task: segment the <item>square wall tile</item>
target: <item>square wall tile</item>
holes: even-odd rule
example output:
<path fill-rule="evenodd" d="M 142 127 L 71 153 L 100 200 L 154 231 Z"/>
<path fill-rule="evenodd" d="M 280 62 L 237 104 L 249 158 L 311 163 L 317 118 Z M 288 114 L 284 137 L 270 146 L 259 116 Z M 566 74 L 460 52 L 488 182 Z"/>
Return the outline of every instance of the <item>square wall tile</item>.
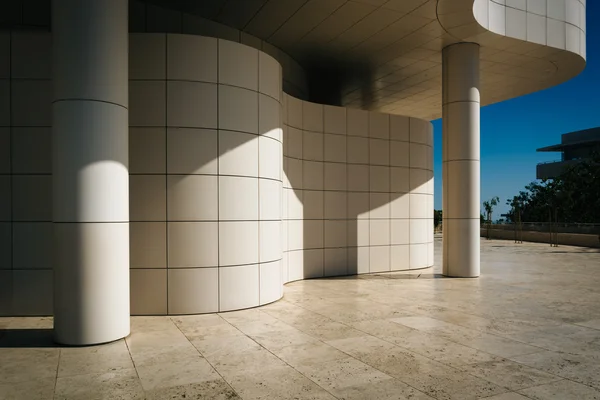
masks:
<path fill-rule="evenodd" d="M 547 12 L 547 0 L 527 0 L 527 9 L 528 13 L 531 13 L 543 16 L 546 16 Z"/>
<path fill-rule="evenodd" d="M 160 268 L 167 268 L 167 222 L 130 222 L 130 268 L 141 268 L 145 269 Z"/>
<path fill-rule="evenodd" d="M 290 183 L 290 187 L 294 189 L 303 189 L 303 160 L 293 159 L 291 158 L 287 160 L 287 169 L 285 172 Z"/>
<path fill-rule="evenodd" d="M 13 31 L 11 35 L 11 56 L 7 59 L 11 60 L 12 67 L 11 68 L 12 79 L 52 79 L 52 35 L 46 32 L 26 31 Z"/>
<path fill-rule="evenodd" d="M 11 229 L 13 224 L 10 222 L 0 222 L 0 271 L 4 270 L 8 270 L 12 269 L 12 248 L 12 233 Z"/>
<path fill-rule="evenodd" d="M 11 126 L 11 119 L 10 112 L 11 108 L 10 87 L 10 82 L 8 79 L 0 80 L 0 126 Z"/>
<path fill-rule="evenodd" d="M 5 128 L 0 128 L 0 174 L 10 174 L 11 170 L 11 129 L 7 127 Z"/>
<path fill-rule="evenodd" d="M 403 245 L 410 244 L 410 220 L 406 219 L 390 219 L 391 229 L 391 245 Z"/>
<path fill-rule="evenodd" d="M 304 190 L 303 193 L 302 206 L 303 204 L 303 219 L 324 219 L 324 196 L 325 192 L 321 191 Z"/>
<path fill-rule="evenodd" d="M 245 221 L 241 222 L 219 222 L 219 260 L 221 266 L 243 265 L 248 264 L 258 263 L 259 257 L 259 243 L 258 239 L 259 231 L 259 223 L 255 221 Z"/>
<path fill-rule="evenodd" d="M 432 148 L 426 145 L 411 143 L 410 146 L 410 168 L 416 168 L 429 169 L 429 161 Z"/>
<path fill-rule="evenodd" d="M 260 252 L 259 257 L 261 263 L 279 260 L 282 258 L 282 247 L 281 243 L 282 235 L 282 226 L 281 221 L 261 221 L 259 224 L 260 233 L 259 231 Z"/>
<path fill-rule="evenodd" d="M 552 19 L 547 19 L 547 45 L 553 47 L 561 49 L 565 49 L 566 43 L 566 26 L 565 22 Z"/>
<path fill-rule="evenodd" d="M 288 282 L 296 281 L 299 280 L 304 279 L 304 250 L 299 250 L 297 251 L 293 251 L 288 253 Z"/>
<path fill-rule="evenodd" d="M 390 206 L 391 218 L 410 218 L 410 198 L 408 193 L 397 194 L 391 194 Z"/>
<path fill-rule="evenodd" d="M 351 164 L 369 164 L 369 139 L 360 137 L 347 137 L 347 162 Z"/>
<path fill-rule="evenodd" d="M 13 127 L 11 140 L 12 144 L 12 172 L 16 174 L 48 174 L 52 173 L 52 148 L 51 143 L 52 141 L 51 128 L 47 127 L 39 127 L 21 128 Z"/>
<path fill-rule="evenodd" d="M 431 125 L 428 121 L 421 120 L 416 118 L 410 118 L 410 143 L 418 143 L 427 145 L 429 141 L 429 129 Z"/>
<path fill-rule="evenodd" d="M 283 284 L 284 280 L 282 275 L 283 265 L 282 261 L 277 261 L 273 262 L 260 264 L 260 304 L 262 305 L 273 302 L 281 298 L 283 294 Z"/>
<path fill-rule="evenodd" d="M 169 34 L 167 37 L 167 78 L 170 80 L 183 80 L 190 81 L 211 82 L 216 83 L 218 74 L 217 57 L 217 43 L 218 39 L 214 38 L 195 35 L 173 35 Z"/>
<path fill-rule="evenodd" d="M 317 220 L 304 220 L 304 237 L 303 241 L 305 249 L 310 249 L 323 248 L 324 240 L 324 225 L 323 221 Z"/>
<path fill-rule="evenodd" d="M 347 221 L 345 220 L 331 221 L 333 220 L 325 220 L 324 223 L 324 248 L 339 248 L 346 247 L 347 243 Z"/>
<path fill-rule="evenodd" d="M 496 33 L 500 35 L 506 35 L 506 7 L 493 1 L 489 3 L 488 8 L 489 16 L 489 30 Z"/>
<path fill-rule="evenodd" d="M 235 175 L 257 177 L 259 168 L 258 158 L 259 156 L 259 137 L 253 134 L 238 132 L 220 130 L 218 134 L 219 144 L 219 174 L 224 175 Z"/>
<path fill-rule="evenodd" d="M 348 265 L 347 270 L 348 275 L 370 273 L 370 256 L 369 247 L 351 247 L 347 249 L 347 255 Z"/>
<path fill-rule="evenodd" d="M 347 136 L 354 136 L 369 137 L 369 112 L 367 111 L 357 109 L 353 109 L 347 108 Z"/>
<path fill-rule="evenodd" d="M 370 234 L 370 227 L 369 220 L 358 220 L 354 221 L 350 220 L 347 224 L 347 230 L 348 234 L 347 241 L 347 246 L 352 247 L 359 246 L 357 247 L 365 246 L 369 246 Z"/>
<path fill-rule="evenodd" d="M 370 245 L 375 246 L 390 245 L 390 220 L 380 219 L 382 220 L 370 220 Z"/>
<path fill-rule="evenodd" d="M 347 187 L 347 165 L 344 163 L 331 163 L 327 162 L 323 164 L 325 169 L 324 174 L 324 190 L 334 190 L 345 191 Z"/>
<path fill-rule="evenodd" d="M 349 164 L 347 167 L 347 173 L 348 183 L 347 187 L 348 191 L 359 192 L 369 192 L 369 165 L 353 165 Z"/>
<path fill-rule="evenodd" d="M 304 226 L 302 220 L 290 220 L 287 225 L 288 225 L 288 251 L 296 250 L 300 250 L 304 248 Z"/>
<path fill-rule="evenodd" d="M 129 81 L 129 125 L 135 127 L 149 126 L 152 127 L 160 127 L 166 125 L 166 107 L 165 103 L 166 95 L 166 83 L 162 81 Z"/>
<path fill-rule="evenodd" d="M 247 266 L 221 268 L 219 272 L 219 283 L 220 311 L 222 312 L 258 306 L 260 297 L 259 288 L 260 277 L 258 265 L 249 265 Z"/>
<path fill-rule="evenodd" d="M 399 143 L 397 142 L 391 142 L 388 140 L 374 139 L 370 139 L 369 144 L 370 161 L 370 165 L 383 165 L 385 166 L 390 165 L 390 143 Z"/>
<path fill-rule="evenodd" d="M 0 221 L 12 221 L 12 205 L 11 176 L 7 175 L 0 175 Z"/>
<path fill-rule="evenodd" d="M 428 267 L 428 244 L 417 244 L 415 245 L 410 245 L 410 269 L 419 269 Z"/>
<path fill-rule="evenodd" d="M 527 12 L 512 8 L 506 8 L 506 35 L 516 39 L 527 40 Z"/>
<path fill-rule="evenodd" d="M 258 92 L 259 64 L 259 53 L 256 49 L 226 40 L 218 39 L 219 47 L 218 51 L 219 59 L 219 83 L 245 88 Z"/>
<path fill-rule="evenodd" d="M 371 138 L 390 139 L 390 124 L 389 115 L 381 113 L 373 112 L 369 112 L 369 135 Z"/>
<path fill-rule="evenodd" d="M 297 190 L 289 189 L 288 192 L 288 219 L 303 219 L 303 190 Z"/>
<path fill-rule="evenodd" d="M 392 245 L 391 248 L 391 270 L 393 271 L 408 270 L 410 267 L 410 246 L 406 245 Z"/>
<path fill-rule="evenodd" d="M 13 80 L 11 83 L 11 102 L 12 126 L 44 126 L 48 127 L 52 126 L 52 80 Z"/>
<path fill-rule="evenodd" d="M 319 278 L 324 276 L 324 272 L 323 268 L 324 254 L 324 249 L 315 249 L 313 250 L 303 250 L 303 279 Z"/>
<path fill-rule="evenodd" d="M 167 178 L 167 213 L 169 221 L 197 221 L 218 220 L 218 197 L 217 176 L 183 175 L 168 175 Z"/>
<path fill-rule="evenodd" d="M 410 169 L 410 192 L 413 193 L 428 194 L 428 190 L 430 175 L 430 171 L 419 169 Z"/>
<path fill-rule="evenodd" d="M 324 151 L 324 137 L 323 133 L 307 131 L 303 131 L 303 160 L 319 161 L 323 161 Z"/>
<path fill-rule="evenodd" d="M 346 136 L 339 135 L 335 134 L 324 134 L 324 160 L 332 162 L 346 162 Z"/>
<path fill-rule="evenodd" d="M 527 15 L 527 41 L 543 45 L 546 45 L 547 36 L 546 17 L 529 13 Z"/>
<path fill-rule="evenodd" d="M 398 142 L 392 141 L 389 143 L 390 149 L 390 165 L 398 167 L 408 167 L 410 162 L 410 156 L 411 156 L 409 152 L 410 148 L 410 144 L 407 142 Z"/>
<path fill-rule="evenodd" d="M 171 127 L 204 128 L 217 129 L 217 115 L 225 114 L 224 117 L 230 115 L 226 112 L 231 110 L 225 107 L 221 107 L 221 99 L 222 95 L 219 91 L 219 102 L 217 105 L 217 85 L 210 83 L 191 82 L 185 81 L 169 81 L 167 84 L 167 125 Z"/>
<path fill-rule="evenodd" d="M 18 176 L 14 175 L 12 178 L 12 216 L 14 221 L 30 221 L 41 222 L 52 221 L 52 177 L 49 175 L 28 175 Z M 8 189 L 5 193 L 9 193 Z"/>
<path fill-rule="evenodd" d="M 130 190 L 129 188 L 130 221 L 166 221 L 166 209 L 167 205 L 166 200 L 167 195 L 166 184 L 166 177 L 159 175 L 130 175 L 129 180 Z"/>
<path fill-rule="evenodd" d="M 427 243 L 429 238 L 429 229 L 433 230 L 433 225 L 429 219 L 410 219 L 410 244 L 418 244 Z"/>
<path fill-rule="evenodd" d="M 283 191 L 281 182 L 265 179 L 260 179 L 258 183 L 259 187 L 259 220 L 282 220 L 282 195 Z"/>
<path fill-rule="evenodd" d="M 10 79 L 10 72 L 11 56 L 10 52 L 11 48 L 11 32 L 7 31 L 0 32 L 0 79 Z"/>
<path fill-rule="evenodd" d="M 335 134 L 346 135 L 347 128 L 346 123 L 346 108 L 342 107 L 338 107 L 325 105 L 324 108 L 324 129 L 325 133 L 331 133 Z"/>
<path fill-rule="evenodd" d="M 416 171 L 415 169 L 411 169 L 402 167 L 390 167 L 391 181 L 391 192 L 396 193 L 408 193 L 410 190 L 410 179 L 412 171 Z"/>
<path fill-rule="evenodd" d="M 288 125 L 298 129 L 302 129 L 303 123 L 303 102 L 300 100 L 292 96 L 287 96 L 287 117 Z"/>
<path fill-rule="evenodd" d="M 560 21 L 565 21 L 566 17 L 566 7 L 565 0 L 547 0 L 547 16 L 552 19 Z"/>
<path fill-rule="evenodd" d="M 386 219 L 390 218 L 390 194 L 386 193 L 369 193 L 370 201 L 370 210 L 369 219 Z"/>
<path fill-rule="evenodd" d="M 282 146 L 280 142 L 268 137 L 259 137 L 259 176 L 262 178 L 267 178 L 281 181 L 282 167 Z"/>
<path fill-rule="evenodd" d="M 53 309 L 53 271 L 50 269 L 46 270 L 12 270 L 12 310 L 15 315 L 28 316 L 43 316 L 52 315 Z"/>
<path fill-rule="evenodd" d="M 410 194 L 410 218 L 431 218 L 433 211 L 429 209 L 430 203 L 429 199 L 430 195 L 416 194 Z"/>
<path fill-rule="evenodd" d="M 265 136 L 281 141 L 281 131 L 283 127 L 281 120 L 281 116 L 282 108 L 280 103 L 276 100 L 263 94 L 259 94 L 259 134 Z"/>
<path fill-rule="evenodd" d="M 168 302 L 169 314 L 186 314 L 213 313 L 219 311 L 219 270 L 216 268 L 202 268 L 198 269 L 176 269 L 168 271 Z"/>
<path fill-rule="evenodd" d="M 218 189 L 219 193 L 218 202 L 219 200 L 219 220 L 238 220 L 236 221 L 247 220 L 254 221 L 258 220 L 259 211 L 258 192 L 259 183 L 257 178 L 236 177 L 220 176 Z"/>
<path fill-rule="evenodd" d="M 337 249 L 324 249 L 324 276 L 342 276 L 347 274 L 348 264 L 347 260 L 347 256 L 348 250 L 345 248 L 341 248 Z"/>
<path fill-rule="evenodd" d="M 32 223 L 12 223 L 13 230 L 12 241 L 13 248 L 12 257 L 12 268 L 21 270 L 30 269 L 52 269 L 53 249 L 53 224 L 50 222 Z"/>
<path fill-rule="evenodd" d="M 301 159 L 303 158 L 303 131 L 292 127 L 288 127 L 288 133 L 287 156 L 292 158 Z"/>
<path fill-rule="evenodd" d="M 217 147 L 218 131 L 210 129 L 182 128 L 167 128 L 167 170 L 169 174 L 217 174 L 217 167 L 219 160 L 217 153 Z"/>
<path fill-rule="evenodd" d="M 129 172 L 132 174 L 144 174 L 165 173 L 166 169 L 165 128 L 141 127 L 129 127 Z"/>
<path fill-rule="evenodd" d="M 168 268 L 188 268 L 215 267 L 219 265 L 218 252 L 218 222 L 168 222 Z"/>
<path fill-rule="evenodd" d="M 280 64 L 272 57 L 261 51 L 259 54 L 259 91 L 269 96 L 274 99 L 280 100 L 282 92 L 281 84 L 282 78 L 282 72 Z"/>
<path fill-rule="evenodd" d="M 250 90 L 236 87 L 220 85 L 218 99 L 219 129 L 229 130 L 259 134 L 259 126 L 258 93 Z"/>
<path fill-rule="evenodd" d="M 379 246 L 375 247 L 369 247 L 370 255 L 370 273 L 379 272 L 383 272 L 390 271 L 390 246 Z"/>
<path fill-rule="evenodd" d="M 303 161 L 303 188 L 305 189 L 322 190 L 323 188 L 324 179 L 323 162 L 311 161 Z"/>
<path fill-rule="evenodd" d="M 376 166 L 370 166 L 370 192 L 390 192 L 390 167 Z"/>
<path fill-rule="evenodd" d="M 409 134 L 410 130 L 409 125 L 410 118 L 408 117 L 396 115 L 390 115 L 390 139 L 396 141 L 409 141 Z"/>
<path fill-rule="evenodd" d="M 166 64 L 165 60 L 166 56 L 165 48 L 166 44 L 166 35 L 161 33 L 129 33 L 129 80 L 158 79 L 166 79 Z"/>
<path fill-rule="evenodd" d="M 130 303 L 132 315 L 163 315 L 167 314 L 167 269 L 132 269 L 130 272 Z"/>
<path fill-rule="evenodd" d="M 352 220 L 359 219 L 369 219 L 369 193 L 348 192 L 347 195 L 348 206 L 347 207 L 347 218 Z"/>
<path fill-rule="evenodd" d="M 326 191 L 324 194 L 324 215 L 325 219 L 347 219 L 347 208 L 348 196 L 346 192 Z"/>
<path fill-rule="evenodd" d="M 319 132 L 323 132 L 324 128 L 323 113 L 323 105 L 304 101 L 302 104 L 303 106 L 303 129 L 306 131 Z"/>
<path fill-rule="evenodd" d="M 13 271 L 9 270 L 0 270 L 0 316 L 10 316 L 14 315 L 12 308 L 12 293 L 13 295 L 12 284 L 13 286 L 12 277 Z"/>

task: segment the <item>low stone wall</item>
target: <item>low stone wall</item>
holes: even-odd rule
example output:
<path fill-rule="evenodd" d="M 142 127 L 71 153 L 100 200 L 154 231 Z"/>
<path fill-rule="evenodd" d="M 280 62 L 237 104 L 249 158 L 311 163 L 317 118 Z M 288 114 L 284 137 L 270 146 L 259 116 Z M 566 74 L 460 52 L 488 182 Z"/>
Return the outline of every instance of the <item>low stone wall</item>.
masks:
<path fill-rule="evenodd" d="M 558 244 L 562 245 L 576 246 L 583 247 L 600 248 L 600 236 L 593 234 L 558 233 Z M 550 243 L 550 233 L 546 232 L 522 231 L 521 238 L 525 242 Z M 490 229 L 490 237 L 493 239 L 514 240 L 515 236 L 514 231 L 495 229 Z M 481 237 L 487 237 L 487 228 L 481 228 Z"/>

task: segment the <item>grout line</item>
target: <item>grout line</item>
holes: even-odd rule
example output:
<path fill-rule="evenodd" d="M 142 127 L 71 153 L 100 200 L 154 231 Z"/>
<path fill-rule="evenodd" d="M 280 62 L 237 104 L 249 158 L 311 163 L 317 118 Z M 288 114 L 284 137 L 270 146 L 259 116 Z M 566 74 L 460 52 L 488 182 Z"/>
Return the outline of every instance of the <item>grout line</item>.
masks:
<path fill-rule="evenodd" d="M 220 270 L 221 266 L 220 247 L 220 216 L 221 212 L 220 203 L 220 150 L 220 136 L 219 131 L 220 109 L 219 105 L 220 95 L 220 60 L 220 45 L 221 41 L 217 40 L 216 50 L 217 52 L 216 56 L 217 64 L 217 96 L 216 100 L 217 108 L 217 139 L 216 143 L 217 147 L 217 173 L 216 177 L 217 181 L 217 219 L 218 217 L 217 226 L 217 297 L 217 310 L 221 312 L 221 300 L 220 283 L 221 277 Z"/>
<path fill-rule="evenodd" d="M 165 105 L 165 124 L 164 128 L 165 140 L 165 215 L 165 236 L 166 244 L 165 242 L 166 282 L 166 313 L 169 314 L 169 215 L 168 211 L 169 209 L 168 205 L 169 198 L 168 194 L 169 170 L 168 166 L 169 162 L 168 151 L 168 133 L 169 129 L 168 112 L 168 92 L 169 88 L 168 82 L 165 82 L 165 95 L 164 99 Z M 168 50 L 169 44 L 168 35 L 164 33 L 165 41 L 165 80 L 168 76 L 168 56 L 169 58 Z"/>
<path fill-rule="evenodd" d="M 257 194 L 258 198 L 257 205 L 258 210 L 257 211 L 258 220 L 257 227 L 257 252 L 258 284 L 258 305 L 262 305 L 261 298 L 261 265 L 262 261 L 261 252 L 261 217 L 260 208 L 261 202 L 260 185 L 261 181 L 258 178 L 257 183 Z M 260 70 L 261 66 L 260 59 L 260 53 L 257 49 L 257 90 L 256 94 L 257 102 L 257 128 L 258 136 L 256 140 L 258 141 L 257 146 L 257 174 L 259 178 L 261 176 L 261 170 L 260 166 L 261 162 L 261 154 L 260 150 L 261 138 L 263 136 L 260 131 Z M 241 30 L 240 32 L 240 43 L 241 41 Z"/>
<path fill-rule="evenodd" d="M 53 396 L 57 395 L 56 394 L 56 390 L 59 373 L 60 367 L 61 358 L 62 354 L 62 348 L 59 347 L 58 349 L 59 351 L 57 365 L 55 377 L 54 381 L 53 392 Z"/>

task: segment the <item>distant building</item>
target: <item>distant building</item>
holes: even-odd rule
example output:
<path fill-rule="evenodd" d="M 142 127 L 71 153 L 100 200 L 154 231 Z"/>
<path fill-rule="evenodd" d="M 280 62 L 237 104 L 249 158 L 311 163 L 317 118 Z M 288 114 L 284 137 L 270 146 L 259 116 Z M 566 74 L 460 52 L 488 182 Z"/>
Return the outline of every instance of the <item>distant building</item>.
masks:
<path fill-rule="evenodd" d="M 561 143 L 559 144 L 537 149 L 538 152 L 561 152 L 561 160 L 557 161 L 547 162 L 538 164 L 536 174 L 537 179 L 551 179 L 556 177 L 562 172 L 564 168 L 591 157 L 594 151 L 600 151 L 600 127 L 563 134 L 561 137 Z"/>

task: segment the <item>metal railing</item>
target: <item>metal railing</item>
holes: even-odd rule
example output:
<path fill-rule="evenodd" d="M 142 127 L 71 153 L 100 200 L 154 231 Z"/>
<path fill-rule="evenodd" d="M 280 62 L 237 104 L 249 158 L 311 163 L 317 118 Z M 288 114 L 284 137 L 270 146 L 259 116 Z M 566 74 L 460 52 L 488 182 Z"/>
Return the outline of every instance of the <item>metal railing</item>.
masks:
<path fill-rule="evenodd" d="M 523 231 L 546 232 L 550 232 L 552 228 L 553 232 L 563 233 L 588 234 L 600 234 L 600 223 L 567 223 L 533 222 L 522 222 L 521 227 Z M 503 224 L 492 224 L 490 229 L 509 230 L 515 230 L 515 225 L 511 223 Z M 487 224 L 482 224 L 481 228 L 487 228 Z"/>

